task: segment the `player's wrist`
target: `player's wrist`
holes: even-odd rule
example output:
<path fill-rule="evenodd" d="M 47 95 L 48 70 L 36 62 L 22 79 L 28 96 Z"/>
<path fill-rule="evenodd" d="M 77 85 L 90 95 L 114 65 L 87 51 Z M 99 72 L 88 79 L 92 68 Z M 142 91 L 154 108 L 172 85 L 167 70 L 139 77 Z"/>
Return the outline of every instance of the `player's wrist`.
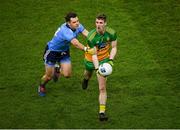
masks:
<path fill-rule="evenodd" d="M 89 48 L 85 47 L 83 49 L 86 53 L 88 49 Z"/>
<path fill-rule="evenodd" d="M 100 68 L 95 68 L 95 72 L 96 71 Z"/>
<path fill-rule="evenodd" d="M 108 63 L 112 66 L 114 65 L 113 60 L 114 59 L 109 59 Z"/>
<path fill-rule="evenodd" d="M 96 74 L 100 75 L 99 70 L 99 68 L 95 68 L 95 70 Z"/>

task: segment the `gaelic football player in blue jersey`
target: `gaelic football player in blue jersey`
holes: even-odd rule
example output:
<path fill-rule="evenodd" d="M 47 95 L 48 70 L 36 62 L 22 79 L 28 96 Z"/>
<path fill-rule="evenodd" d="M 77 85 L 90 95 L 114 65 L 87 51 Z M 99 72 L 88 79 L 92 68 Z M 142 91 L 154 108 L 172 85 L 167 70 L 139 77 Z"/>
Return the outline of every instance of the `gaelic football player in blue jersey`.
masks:
<path fill-rule="evenodd" d="M 46 92 L 46 85 L 50 80 L 54 78 L 55 80 L 56 81 L 59 75 L 58 73 L 60 72 L 63 76 L 67 78 L 71 76 L 71 71 L 72 71 L 71 67 L 70 50 L 70 44 L 72 44 L 77 48 L 91 54 L 95 53 L 94 52 L 94 50 L 86 47 L 77 40 L 77 36 L 80 34 L 83 34 L 86 38 L 88 34 L 88 32 L 79 21 L 76 13 L 71 12 L 67 14 L 65 18 L 66 22 L 59 27 L 55 33 L 53 39 L 48 42 L 44 52 L 45 70 L 45 74 L 42 76 L 39 87 L 38 88 L 38 92 L 40 96 L 45 96 Z M 55 65 L 57 65 L 61 66 L 56 68 Z"/>

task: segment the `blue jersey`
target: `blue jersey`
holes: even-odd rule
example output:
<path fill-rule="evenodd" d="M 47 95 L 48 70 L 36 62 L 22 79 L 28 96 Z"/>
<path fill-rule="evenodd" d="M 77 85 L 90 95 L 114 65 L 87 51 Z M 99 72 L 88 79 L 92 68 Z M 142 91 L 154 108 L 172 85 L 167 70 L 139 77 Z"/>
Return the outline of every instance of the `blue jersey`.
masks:
<path fill-rule="evenodd" d="M 68 51 L 70 47 L 70 42 L 73 38 L 77 38 L 78 34 L 83 32 L 84 28 L 80 23 L 79 27 L 75 30 L 73 30 L 67 25 L 69 24 L 65 23 L 63 24 L 59 27 L 55 33 L 55 34 L 51 41 L 48 42 L 48 49 L 51 51 L 56 51 L 60 52 L 64 51 Z"/>

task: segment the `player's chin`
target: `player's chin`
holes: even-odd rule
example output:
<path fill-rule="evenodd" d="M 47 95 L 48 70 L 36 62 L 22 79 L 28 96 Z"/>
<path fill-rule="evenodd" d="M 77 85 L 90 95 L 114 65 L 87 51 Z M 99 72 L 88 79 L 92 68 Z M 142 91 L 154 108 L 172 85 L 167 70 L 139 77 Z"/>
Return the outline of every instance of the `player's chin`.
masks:
<path fill-rule="evenodd" d="M 79 26 L 79 24 L 75 26 L 76 30 Z"/>
<path fill-rule="evenodd" d="M 102 32 L 103 31 L 102 28 L 97 28 L 98 32 Z"/>
<path fill-rule="evenodd" d="M 77 26 L 73 27 L 73 29 L 75 30 L 79 27 Z"/>

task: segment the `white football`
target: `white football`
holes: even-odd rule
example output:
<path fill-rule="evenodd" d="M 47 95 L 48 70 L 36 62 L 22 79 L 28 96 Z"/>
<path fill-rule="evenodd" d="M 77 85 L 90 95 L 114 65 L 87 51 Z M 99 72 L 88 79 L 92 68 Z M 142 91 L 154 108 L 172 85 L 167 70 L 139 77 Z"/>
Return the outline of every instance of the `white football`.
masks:
<path fill-rule="evenodd" d="M 104 63 L 99 66 L 99 71 L 100 75 L 105 76 L 107 76 L 111 74 L 112 72 L 112 66 L 108 63 Z"/>

